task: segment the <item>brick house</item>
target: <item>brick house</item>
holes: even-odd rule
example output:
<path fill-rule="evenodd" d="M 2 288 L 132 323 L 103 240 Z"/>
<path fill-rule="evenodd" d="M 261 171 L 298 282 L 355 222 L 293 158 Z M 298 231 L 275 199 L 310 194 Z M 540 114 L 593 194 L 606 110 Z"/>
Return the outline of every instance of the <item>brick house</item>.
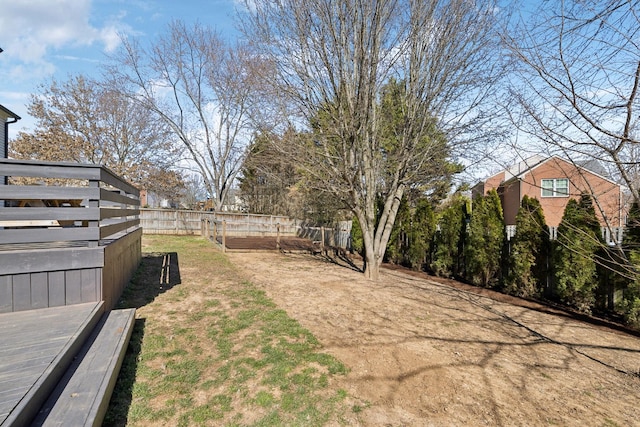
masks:
<path fill-rule="evenodd" d="M 567 203 L 571 198 L 578 199 L 582 193 L 592 194 L 596 213 L 602 226 L 623 227 L 623 206 L 621 186 L 604 176 L 605 170 L 597 171 L 597 165 L 578 165 L 557 156 L 548 157 L 533 156 L 478 183 L 472 189 L 472 197 L 483 195 L 492 189 L 496 189 L 501 199 L 506 226 L 515 225 L 516 216 L 523 196 L 534 197 L 540 201 L 548 227 L 557 227 L 561 220 Z"/>

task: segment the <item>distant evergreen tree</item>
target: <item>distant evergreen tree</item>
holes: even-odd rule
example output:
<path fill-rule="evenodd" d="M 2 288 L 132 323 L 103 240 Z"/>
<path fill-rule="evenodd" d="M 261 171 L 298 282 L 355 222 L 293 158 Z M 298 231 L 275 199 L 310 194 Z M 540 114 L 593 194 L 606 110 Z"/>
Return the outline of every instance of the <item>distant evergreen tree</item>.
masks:
<path fill-rule="evenodd" d="M 583 194 L 579 202 L 573 199 L 569 200 L 561 222 L 558 228 L 558 236 L 554 246 L 553 254 L 554 276 L 555 281 L 554 286 L 555 295 L 564 303 L 584 312 L 590 312 L 595 302 L 595 290 L 598 284 L 596 256 L 603 243 L 600 234 L 600 227 L 591 198 L 588 194 Z"/>
<path fill-rule="evenodd" d="M 441 211 L 437 217 L 437 230 L 435 231 L 434 246 L 431 258 L 430 268 L 433 273 L 442 277 L 457 277 L 462 275 L 462 252 L 464 244 L 464 237 L 466 226 L 466 220 L 468 216 L 468 199 L 456 193 L 452 198 L 449 204 Z"/>
<path fill-rule="evenodd" d="M 352 216 L 351 241 L 351 251 L 358 254 L 362 257 L 364 254 L 364 246 L 362 233 L 360 225 L 356 216 Z"/>
<path fill-rule="evenodd" d="M 412 218 L 412 225 L 409 237 L 408 263 L 411 268 L 418 270 L 422 270 L 425 264 L 429 262 L 429 254 L 436 229 L 436 218 L 433 209 L 429 200 L 425 198 L 421 198 L 417 203 Z"/>
<path fill-rule="evenodd" d="M 407 263 L 409 248 L 408 236 L 411 230 L 412 222 L 410 206 L 409 205 L 406 195 L 402 198 L 396 217 L 385 255 L 386 261 L 395 264 L 399 264 L 406 265 Z"/>
<path fill-rule="evenodd" d="M 396 264 L 400 264 L 413 269 L 421 270 L 427 258 L 435 230 L 435 216 L 429 199 L 425 197 L 420 197 L 413 207 L 406 197 L 403 197 L 397 215 L 396 220 L 386 252 L 387 261 Z"/>
<path fill-rule="evenodd" d="M 630 253 L 632 251 L 640 251 L 640 207 L 636 201 L 634 201 L 628 213 L 626 230 L 623 237 L 623 246 L 625 250 Z"/>
<path fill-rule="evenodd" d="M 505 282 L 505 292 L 516 296 L 527 297 L 539 296 L 543 293 L 547 279 L 547 268 L 550 246 L 548 230 L 542 208 L 539 201 L 535 198 L 530 198 L 525 195 L 521 202 L 521 206 L 516 217 L 516 230 L 511 242 L 511 252 L 507 262 L 509 269 Z"/>
<path fill-rule="evenodd" d="M 623 240 L 623 246 L 626 257 L 630 265 L 625 265 L 623 273 L 626 285 L 623 292 L 623 298 L 617 309 L 624 316 L 627 323 L 637 328 L 640 328 L 640 207 L 636 201 L 631 206 L 628 216 L 626 229 Z"/>
<path fill-rule="evenodd" d="M 502 253 L 506 238 L 504 219 L 501 203 L 496 190 L 492 189 L 486 196 L 474 199 L 472 212 L 465 249 L 466 271 L 466 279 L 475 285 L 486 286 L 496 286 L 501 273 Z"/>

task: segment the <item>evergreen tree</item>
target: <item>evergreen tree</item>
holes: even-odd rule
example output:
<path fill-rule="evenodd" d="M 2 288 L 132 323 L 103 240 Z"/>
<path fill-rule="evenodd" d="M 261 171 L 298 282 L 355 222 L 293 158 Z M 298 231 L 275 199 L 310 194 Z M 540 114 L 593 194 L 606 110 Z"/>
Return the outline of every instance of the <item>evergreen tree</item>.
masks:
<path fill-rule="evenodd" d="M 625 318 L 627 323 L 636 328 L 640 328 L 640 224 L 640 207 L 637 202 L 633 202 L 628 215 L 627 226 L 623 240 L 623 245 L 626 257 L 629 265 L 625 266 L 625 271 L 623 272 L 625 284 L 623 299 L 617 308 Z"/>
<path fill-rule="evenodd" d="M 569 200 L 561 222 L 558 228 L 558 236 L 554 246 L 553 255 L 554 277 L 555 281 L 554 286 L 555 295 L 564 303 L 585 312 L 590 312 L 595 302 L 595 290 L 598 284 L 597 267 L 595 259 L 598 250 L 603 243 L 600 234 L 600 228 L 590 195 L 583 194 L 579 202 L 573 199 Z"/>
<path fill-rule="evenodd" d="M 408 264 L 412 269 L 422 270 L 424 265 L 429 262 L 428 256 L 436 228 L 436 221 L 434 212 L 430 202 L 425 198 L 420 198 L 418 202 L 412 217 L 412 225 L 409 237 Z"/>
<path fill-rule="evenodd" d="M 473 207 L 465 249 L 466 271 L 466 279 L 475 285 L 488 286 L 495 286 L 500 276 L 502 260 L 502 252 L 506 239 L 505 227 L 501 203 L 496 190 L 492 189 L 486 196 L 473 200 Z"/>
<path fill-rule="evenodd" d="M 638 202 L 633 202 L 628 214 L 626 230 L 623 237 L 623 246 L 628 253 L 640 250 L 640 207 Z"/>
<path fill-rule="evenodd" d="M 364 254 L 364 248 L 362 232 L 357 217 L 353 215 L 352 219 L 351 238 L 351 251 L 358 254 L 362 257 Z"/>
<path fill-rule="evenodd" d="M 430 268 L 433 273 L 439 276 L 446 277 L 457 277 L 462 275 L 462 252 L 468 215 L 468 199 L 456 193 L 452 198 L 451 202 L 442 210 L 438 216 L 438 226 L 435 232 L 434 243 L 434 247 L 431 259 Z"/>
<path fill-rule="evenodd" d="M 507 262 L 509 269 L 505 282 L 505 292 L 516 296 L 527 297 L 540 296 L 546 287 L 547 277 L 547 266 L 549 251 L 549 235 L 543 211 L 539 201 L 535 198 L 530 198 L 525 195 L 521 202 L 521 206 L 516 217 L 516 232 L 511 241 L 511 252 Z"/>
<path fill-rule="evenodd" d="M 411 203 L 405 196 L 400 205 L 393 231 L 392 232 L 386 254 L 388 261 L 396 264 L 400 264 L 413 269 L 421 270 L 427 260 L 427 258 L 435 230 L 435 216 L 429 199 L 425 197 L 419 197 L 416 202 Z"/>
<path fill-rule="evenodd" d="M 406 195 L 402 199 L 396 216 L 396 220 L 393 227 L 385 255 L 386 261 L 392 263 L 406 265 L 407 263 L 409 247 L 408 238 L 411 228 L 411 210 Z"/>

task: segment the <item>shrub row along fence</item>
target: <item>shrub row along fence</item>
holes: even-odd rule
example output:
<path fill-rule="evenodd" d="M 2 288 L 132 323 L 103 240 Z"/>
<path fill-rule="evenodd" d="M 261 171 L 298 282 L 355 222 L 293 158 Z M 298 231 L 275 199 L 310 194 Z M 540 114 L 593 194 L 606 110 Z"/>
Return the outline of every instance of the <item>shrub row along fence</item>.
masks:
<path fill-rule="evenodd" d="M 212 238 L 225 236 L 230 237 L 302 237 L 328 245 L 345 249 L 350 248 L 351 240 L 351 221 L 343 221 L 331 227 L 318 227 L 297 219 L 284 216 L 235 213 L 181 210 L 154 209 L 141 209 L 139 215 L 144 234 L 207 235 Z"/>

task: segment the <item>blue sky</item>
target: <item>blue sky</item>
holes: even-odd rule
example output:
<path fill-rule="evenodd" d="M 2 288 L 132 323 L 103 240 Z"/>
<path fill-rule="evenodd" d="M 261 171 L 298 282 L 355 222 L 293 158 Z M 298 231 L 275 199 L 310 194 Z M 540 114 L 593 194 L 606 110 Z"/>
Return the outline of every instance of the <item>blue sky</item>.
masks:
<path fill-rule="evenodd" d="M 28 115 L 26 107 L 30 94 L 37 92 L 40 85 L 48 83 L 51 79 L 64 80 L 71 74 L 100 75 L 100 66 L 109 53 L 113 53 L 119 46 L 119 33 L 139 38 L 143 42 L 155 39 L 157 35 L 165 31 L 169 22 L 175 19 L 209 25 L 232 38 L 235 33 L 232 18 L 238 2 L 234 0 L 214 0 L 208 1 L 182 0 L 0 0 L 0 47 L 5 51 L 0 54 L 0 69 L 2 73 L 0 80 L 0 103 L 23 118 L 17 123 L 10 126 L 10 138 L 14 138 L 19 130 L 32 130 L 36 122 Z"/>

